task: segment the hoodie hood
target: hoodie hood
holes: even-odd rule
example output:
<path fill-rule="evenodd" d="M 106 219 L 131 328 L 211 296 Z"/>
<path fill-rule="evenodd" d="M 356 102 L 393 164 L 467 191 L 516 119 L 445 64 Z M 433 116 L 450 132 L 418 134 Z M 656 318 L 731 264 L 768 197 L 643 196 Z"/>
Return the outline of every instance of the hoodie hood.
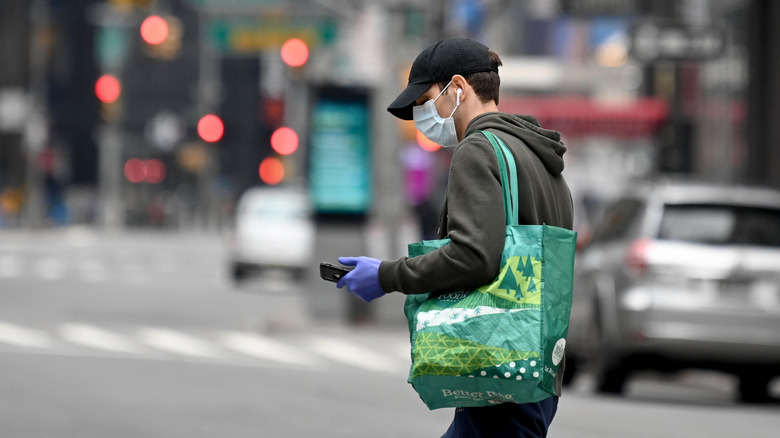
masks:
<path fill-rule="evenodd" d="M 522 140 L 539 158 L 549 172 L 554 175 L 560 175 L 564 168 L 563 156 L 567 148 L 561 141 L 561 136 L 559 132 L 542 128 L 536 119 L 527 115 L 516 115 L 498 112 L 490 112 L 475 117 L 468 126 L 466 132 L 467 136 L 476 131 L 480 130 L 491 129 L 505 132 Z"/>

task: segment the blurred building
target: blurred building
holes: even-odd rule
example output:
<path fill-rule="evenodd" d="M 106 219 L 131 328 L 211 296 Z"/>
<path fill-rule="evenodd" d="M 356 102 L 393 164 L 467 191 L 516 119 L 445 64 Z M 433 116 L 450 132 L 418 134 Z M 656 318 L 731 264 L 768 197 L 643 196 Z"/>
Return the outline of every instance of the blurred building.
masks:
<path fill-rule="evenodd" d="M 372 198 L 353 205 L 347 213 L 380 216 L 393 224 L 405 208 L 402 175 L 413 175 L 421 181 L 439 181 L 442 166 L 428 166 L 436 175 L 420 176 L 420 165 L 404 173 L 403 148 L 418 143 L 413 129 L 390 118 L 383 109 L 402 86 L 410 63 L 422 48 L 444 35 L 465 35 L 482 41 L 503 56 L 501 110 L 533 114 L 548 128 L 561 130 L 569 147 L 567 174 L 582 210 L 587 212 L 624 180 L 674 172 L 724 182 L 749 182 L 780 186 L 780 128 L 773 121 L 780 117 L 780 39 L 773 23 L 780 22 L 780 3 L 764 0 L 607 1 L 595 0 L 435 0 L 367 0 L 348 3 L 328 0 L 7 0 L 0 3 L 0 164 L 0 226 L 102 222 L 105 226 L 218 226 L 226 220 L 238 195 L 249 186 L 281 183 L 314 184 L 311 172 L 332 171 L 343 165 L 311 158 L 331 146 L 322 139 L 340 129 L 343 141 L 355 142 L 356 147 L 338 152 L 353 158 L 351 171 L 370 180 L 351 188 L 357 199 Z M 287 65 L 281 56 L 282 45 L 292 38 L 306 43 L 307 55 L 302 65 Z M 279 127 L 290 127 L 295 134 L 293 148 L 280 153 L 270 140 Z M 207 140 L 197 126 L 208 113 L 223 121 L 217 136 Z M 352 110 L 370 115 L 362 124 L 322 125 L 323 117 L 349 119 Z M 140 30 L 151 16 L 162 18 L 162 29 L 151 23 L 146 36 Z M 440 196 L 440 190 L 425 189 L 428 197 Z M 96 85 L 106 75 L 105 89 Z M 154 42 L 156 31 L 166 34 Z"/>

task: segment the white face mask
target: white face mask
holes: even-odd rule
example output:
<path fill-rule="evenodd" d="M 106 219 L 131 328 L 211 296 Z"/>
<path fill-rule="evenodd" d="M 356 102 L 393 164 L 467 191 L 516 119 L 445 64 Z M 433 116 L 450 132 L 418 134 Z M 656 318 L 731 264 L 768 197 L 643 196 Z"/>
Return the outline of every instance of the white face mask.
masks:
<path fill-rule="evenodd" d="M 450 81 L 439 94 L 435 99 L 427 101 L 423 105 L 413 106 L 413 118 L 416 128 L 430 140 L 444 147 L 454 147 L 459 143 L 453 117 L 452 117 L 459 106 L 460 102 L 461 89 L 457 89 L 457 98 L 456 105 L 450 116 L 446 118 L 442 118 L 439 114 L 435 106 L 435 102 L 453 81 Z"/>

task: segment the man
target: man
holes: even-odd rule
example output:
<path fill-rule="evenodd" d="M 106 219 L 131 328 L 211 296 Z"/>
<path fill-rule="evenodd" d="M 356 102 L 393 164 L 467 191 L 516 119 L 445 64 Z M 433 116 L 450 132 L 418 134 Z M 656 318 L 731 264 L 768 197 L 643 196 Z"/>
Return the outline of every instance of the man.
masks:
<path fill-rule="evenodd" d="M 382 261 L 367 257 L 341 257 L 338 261 L 356 268 L 338 282 L 338 287 L 345 287 L 367 302 L 394 291 L 410 294 L 471 289 L 492 282 L 498 274 L 505 236 L 505 218 L 499 169 L 495 154 L 488 140 L 479 130 L 489 130 L 499 137 L 511 150 L 517 165 L 519 210 L 519 225 L 545 224 L 570 229 L 573 224 L 573 210 L 570 192 L 562 176 L 565 147 L 560 141 L 560 133 L 541 128 L 533 117 L 500 113 L 497 108 L 500 80 L 497 69 L 502 63 L 497 54 L 478 42 L 464 38 L 444 38 L 421 52 L 412 65 L 408 86 L 387 109 L 399 119 L 414 120 L 417 128 L 430 139 L 445 147 L 456 147 L 452 159 L 445 203 L 440 219 L 439 238 L 450 237 L 451 243 L 423 256 L 392 261 Z M 525 404 L 504 404 L 488 407 L 456 409 L 454 420 L 443 437 L 544 437 L 557 409 L 558 396 L 552 396 L 540 402 Z M 558 395 L 563 374 L 561 367 L 555 387 Z"/>

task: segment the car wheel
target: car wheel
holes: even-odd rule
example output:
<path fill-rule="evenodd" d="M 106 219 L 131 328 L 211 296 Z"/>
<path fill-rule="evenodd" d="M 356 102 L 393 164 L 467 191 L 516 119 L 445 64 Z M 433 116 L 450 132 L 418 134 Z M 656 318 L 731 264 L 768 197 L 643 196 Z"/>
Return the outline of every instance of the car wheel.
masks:
<path fill-rule="evenodd" d="M 245 279 L 247 275 L 247 269 L 240 264 L 236 263 L 232 267 L 232 277 L 235 283 L 239 283 Z"/>
<path fill-rule="evenodd" d="M 291 270 L 291 272 L 292 276 L 295 281 L 304 281 L 308 272 L 308 268 L 296 268 Z"/>
<path fill-rule="evenodd" d="M 565 368 L 563 376 L 562 384 L 565 386 L 570 386 L 576 376 L 579 374 L 580 360 L 574 357 L 566 356 L 565 359 Z"/>
<path fill-rule="evenodd" d="M 629 369 L 623 364 L 619 362 L 618 363 L 610 364 L 602 363 L 594 372 L 596 384 L 596 389 L 599 393 L 621 395 L 624 391 L 626 382 L 629 375 Z"/>
<path fill-rule="evenodd" d="M 770 401 L 769 388 L 769 383 L 772 378 L 772 376 L 765 372 L 752 370 L 744 373 L 739 376 L 739 386 L 738 388 L 740 401 L 747 403 L 764 403 Z"/>
<path fill-rule="evenodd" d="M 605 336 L 600 317 L 599 306 L 595 304 L 594 309 L 594 316 L 591 320 L 589 334 L 592 343 L 591 354 L 589 362 L 595 381 L 595 387 L 597 392 L 607 394 L 613 394 L 618 395 L 623 393 L 626 382 L 629 376 L 630 371 L 625 360 L 616 354 L 605 340 Z"/>

